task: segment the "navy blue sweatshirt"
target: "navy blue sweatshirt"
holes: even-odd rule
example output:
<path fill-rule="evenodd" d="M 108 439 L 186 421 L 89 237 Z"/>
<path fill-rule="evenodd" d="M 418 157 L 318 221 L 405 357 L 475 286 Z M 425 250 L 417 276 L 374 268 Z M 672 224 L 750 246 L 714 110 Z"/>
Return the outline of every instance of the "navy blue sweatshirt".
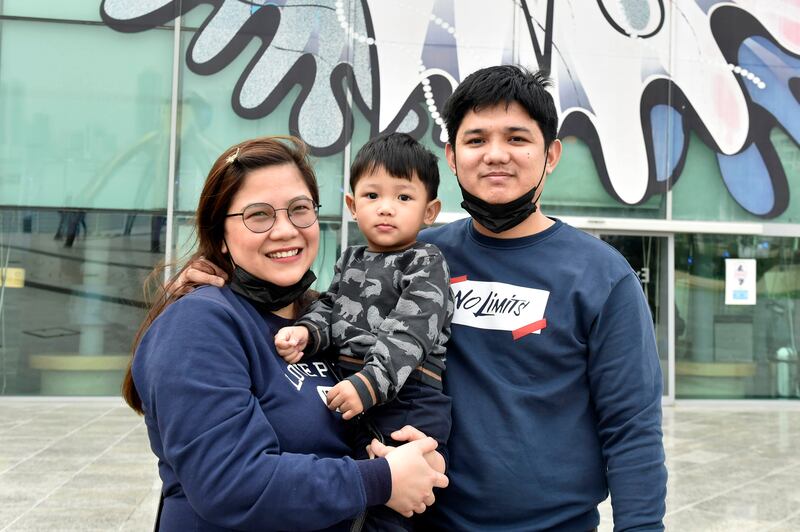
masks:
<path fill-rule="evenodd" d="M 437 503 L 422 516 L 427 527 L 449 530 L 591 530 L 600 522 L 596 506 L 611 492 L 615 530 L 661 530 L 667 490 L 661 427 L 662 378 L 649 309 L 637 277 L 623 257 L 606 243 L 558 221 L 540 234 L 516 239 L 495 239 L 476 233 L 470 218 L 421 232 L 419 239 L 438 245 L 450 266 L 455 304 L 444 389 L 452 398 L 453 425 L 449 447 L 449 487 L 437 494 Z"/>
<path fill-rule="evenodd" d="M 136 352 L 132 368 L 134 381 L 143 403 L 151 447 L 158 458 L 165 499 L 161 531 L 284 530 L 348 529 L 347 523 L 367 506 L 386 503 L 391 491 L 391 475 L 386 460 L 357 461 L 344 457 L 350 453 L 339 414 L 328 411 L 324 393 L 335 383 L 325 362 L 313 359 L 289 366 L 275 353 L 273 338 L 278 329 L 291 323 L 268 312 L 260 312 L 248 300 L 226 288 L 202 287 L 172 304 L 150 326 Z"/>

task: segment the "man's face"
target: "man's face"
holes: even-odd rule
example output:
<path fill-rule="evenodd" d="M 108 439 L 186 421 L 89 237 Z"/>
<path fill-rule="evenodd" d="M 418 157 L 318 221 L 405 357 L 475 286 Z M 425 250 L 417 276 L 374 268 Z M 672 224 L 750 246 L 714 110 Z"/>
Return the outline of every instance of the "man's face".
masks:
<path fill-rule="evenodd" d="M 465 115 L 457 132 L 455 142 L 446 146 L 446 156 L 450 167 L 457 176 L 462 187 L 475 196 L 491 204 L 507 203 L 522 196 L 538 183 L 543 171 L 548 175 L 555 167 L 561 154 L 561 143 L 555 139 L 546 155 L 544 137 L 538 124 L 519 103 L 513 102 L 507 106 L 503 103 L 477 111 L 471 110 Z"/>

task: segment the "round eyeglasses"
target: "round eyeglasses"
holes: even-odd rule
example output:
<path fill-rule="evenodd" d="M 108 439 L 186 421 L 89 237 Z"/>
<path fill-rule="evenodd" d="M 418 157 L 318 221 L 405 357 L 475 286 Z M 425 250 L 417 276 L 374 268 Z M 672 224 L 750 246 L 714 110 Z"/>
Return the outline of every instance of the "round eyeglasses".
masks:
<path fill-rule="evenodd" d="M 297 228 L 308 228 L 318 220 L 318 212 L 320 205 L 315 204 L 313 200 L 305 198 L 299 198 L 291 201 L 286 208 L 277 209 L 267 203 L 256 203 L 246 206 L 242 212 L 227 214 L 226 217 L 241 216 L 246 228 L 255 233 L 263 233 L 270 230 L 273 226 L 277 217 L 277 211 L 286 211 L 290 222 Z"/>

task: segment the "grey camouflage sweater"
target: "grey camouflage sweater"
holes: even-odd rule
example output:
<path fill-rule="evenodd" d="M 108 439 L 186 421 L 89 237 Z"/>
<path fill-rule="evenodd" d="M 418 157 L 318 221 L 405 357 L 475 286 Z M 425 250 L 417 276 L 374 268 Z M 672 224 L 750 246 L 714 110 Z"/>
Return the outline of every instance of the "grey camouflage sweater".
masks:
<path fill-rule="evenodd" d="M 405 250 L 384 253 L 368 251 L 365 245 L 346 248 L 338 260 L 330 287 L 295 324 L 309 328 L 309 340 L 304 356 L 310 356 L 320 351 L 328 351 L 333 358 L 342 355 L 365 362 L 358 372 L 370 383 L 377 400 L 373 400 L 363 381 L 354 374 L 347 377 L 357 390 L 365 410 L 394 398 L 415 369 L 422 364 L 437 370 L 439 377 L 444 369 L 445 343 L 449 338 L 454 307 L 448 266 L 436 245 L 418 242 Z M 441 389 L 440 376 L 438 382 L 420 379 Z"/>

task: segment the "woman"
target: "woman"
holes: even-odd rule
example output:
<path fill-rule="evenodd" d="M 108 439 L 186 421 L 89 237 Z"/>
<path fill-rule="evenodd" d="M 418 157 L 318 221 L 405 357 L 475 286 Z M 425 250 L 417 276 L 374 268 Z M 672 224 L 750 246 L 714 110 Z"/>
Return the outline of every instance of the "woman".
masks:
<path fill-rule="evenodd" d="M 325 392 L 334 382 L 329 368 L 319 360 L 288 366 L 274 351 L 273 335 L 299 313 L 314 277 L 309 270 L 317 254 L 320 232 L 317 217 L 319 199 L 316 181 L 301 141 L 291 138 L 262 138 L 244 142 L 228 150 L 214 164 L 206 180 L 197 211 L 198 256 L 204 256 L 222 267 L 231 281 L 223 287 L 203 286 L 181 298 L 167 289 L 165 299 L 152 308 L 143 325 L 123 390 L 127 403 L 144 415 L 153 452 L 158 456 L 164 496 L 160 530 L 293 530 L 333 528 L 347 529 L 348 523 L 369 505 L 385 504 L 408 517 L 433 503 L 432 487 L 445 487 L 447 478 L 429 467 L 423 455 L 433 450 L 436 442 L 429 438 L 413 441 L 376 460 L 355 461 L 345 456 L 349 453 L 339 415 L 326 409 Z"/>

